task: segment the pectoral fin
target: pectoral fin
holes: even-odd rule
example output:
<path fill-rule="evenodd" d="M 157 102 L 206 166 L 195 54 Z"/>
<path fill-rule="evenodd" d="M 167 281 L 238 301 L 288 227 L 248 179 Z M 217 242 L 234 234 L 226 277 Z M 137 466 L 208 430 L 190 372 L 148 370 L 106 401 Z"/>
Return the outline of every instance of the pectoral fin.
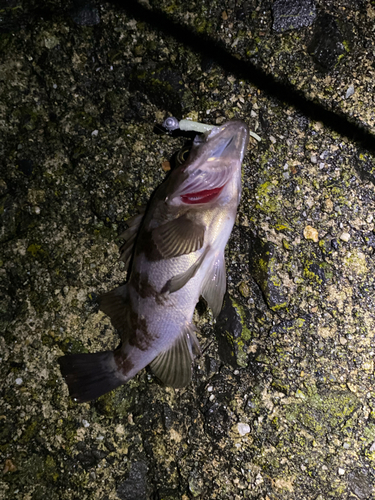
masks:
<path fill-rule="evenodd" d="M 191 381 L 191 364 L 195 354 L 200 353 L 199 343 L 190 324 L 184 329 L 171 347 L 157 356 L 150 364 L 151 369 L 163 384 L 176 388 L 180 388 L 185 386 Z"/>
<path fill-rule="evenodd" d="M 168 292 L 171 293 L 175 292 L 183 287 L 189 280 L 193 278 L 199 269 L 203 262 L 210 248 L 209 245 L 193 265 L 186 271 L 182 273 L 175 276 L 169 280 L 166 283 L 160 293 L 164 293 Z"/>
<path fill-rule="evenodd" d="M 186 213 L 178 218 L 161 225 L 152 231 L 152 238 L 159 251 L 164 258 L 170 258 L 193 252 L 200 249 L 203 245 L 205 229 L 203 225 L 197 223 L 190 219 Z"/>
<path fill-rule="evenodd" d="M 207 274 L 203 282 L 202 289 L 202 294 L 203 298 L 207 301 L 208 305 L 212 310 L 214 317 L 218 315 L 222 307 L 223 301 L 224 296 L 226 288 L 226 273 L 225 266 L 224 255 L 221 255 L 215 262 L 211 272 Z"/>

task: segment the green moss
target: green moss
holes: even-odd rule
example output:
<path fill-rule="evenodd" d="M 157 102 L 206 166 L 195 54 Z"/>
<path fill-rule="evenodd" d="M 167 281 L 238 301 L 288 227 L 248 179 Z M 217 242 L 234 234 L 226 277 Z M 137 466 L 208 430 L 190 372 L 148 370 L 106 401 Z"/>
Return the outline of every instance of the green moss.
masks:
<path fill-rule="evenodd" d="M 33 439 L 36 434 L 37 434 L 39 426 L 39 422 L 37 420 L 33 420 L 26 428 L 22 435 L 20 439 L 20 442 L 25 443 L 23 444 L 29 443 L 31 439 Z"/>
<path fill-rule="evenodd" d="M 272 381 L 271 386 L 277 391 L 287 395 L 289 392 L 289 387 L 285 382 L 285 380 L 276 379 Z"/>
<path fill-rule="evenodd" d="M 34 258 L 41 257 L 45 256 L 46 254 L 41 245 L 37 244 L 30 244 L 27 249 L 27 252 L 31 254 Z"/>
<path fill-rule="evenodd" d="M 290 405 L 287 409 L 286 418 L 291 421 L 298 421 L 313 432 L 316 435 L 321 437 L 328 433 L 339 431 L 343 432 L 348 425 L 348 421 L 351 414 L 355 411 L 358 406 L 359 402 L 355 396 L 349 392 L 334 392 L 321 395 L 313 390 L 305 399 L 298 403 Z"/>
<path fill-rule="evenodd" d="M 273 311 L 277 311 L 281 309 L 286 308 L 288 304 L 287 302 L 282 302 L 284 303 L 277 304 L 270 307 Z"/>
<path fill-rule="evenodd" d="M 354 273 L 358 275 L 364 275 L 368 273 L 368 268 L 365 255 L 360 252 L 354 251 L 344 257 L 344 261 L 345 265 Z"/>
<path fill-rule="evenodd" d="M 298 328 L 302 328 L 304 325 L 306 320 L 302 318 L 297 318 L 295 321 L 295 327 Z"/>
<path fill-rule="evenodd" d="M 88 353 L 89 352 L 87 348 L 82 344 L 82 342 L 73 338 L 67 338 L 60 342 L 59 345 L 60 349 L 66 354 L 84 353 Z"/>
<path fill-rule="evenodd" d="M 54 459 L 51 455 L 48 455 L 45 460 L 45 470 L 44 468 L 43 474 L 47 479 L 51 479 L 54 482 L 56 482 L 59 476 L 58 472 L 56 470 L 56 463 Z"/>
<path fill-rule="evenodd" d="M 249 297 L 250 293 L 250 290 L 248 284 L 244 282 L 241 282 L 239 286 L 239 290 L 242 296 L 246 298 Z M 0 266 L 1 268 L 1 264 Z"/>
<path fill-rule="evenodd" d="M 277 204 L 275 200 L 275 196 L 272 196 L 275 186 L 272 182 L 267 181 L 262 184 L 258 186 L 256 190 L 256 198 L 257 202 L 255 206 L 256 208 L 265 212 L 277 212 Z"/>
<path fill-rule="evenodd" d="M 279 222 L 274 225 L 276 226 L 274 226 L 277 231 L 285 231 L 283 230 L 289 231 L 291 230 L 290 226 L 287 223 Z"/>
<path fill-rule="evenodd" d="M 121 418 L 125 418 L 129 414 L 129 410 L 133 403 L 133 398 L 129 390 L 129 386 L 125 387 L 122 387 L 105 394 L 98 399 L 97 406 L 99 413 L 112 418 L 116 417 Z"/>

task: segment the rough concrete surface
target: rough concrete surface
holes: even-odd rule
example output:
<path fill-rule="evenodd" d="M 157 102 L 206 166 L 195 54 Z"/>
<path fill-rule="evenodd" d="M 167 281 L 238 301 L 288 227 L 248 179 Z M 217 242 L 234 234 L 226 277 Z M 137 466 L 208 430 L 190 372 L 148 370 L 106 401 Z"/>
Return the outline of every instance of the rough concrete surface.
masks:
<path fill-rule="evenodd" d="M 0 212 L 2 221 L 0 255 L 0 376 L 0 499 L 119 499 L 123 500 L 226 499 L 364 500 L 374 498 L 375 426 L 374 357 L 375 294 L 374 251 L 375 168 L 374 163 L 375 2 L 367 0 L 288 0 L 286 15 L 277 0 L 151 0 L 140 2 L 82 2 L 2 0 L 0 4 Z M 196 360 L 192 384 L 182 391 L 161 387 L 148 370 L 143 370 L 130 383 L 91 403 L 79 405 L 70 400 L 56 360 L 62 354 L 113 349 L 119 340 L 107 317 L 97 309 L 97 296 L 127 280 L 118 256 L 119 234 L 165 176 L 162 166 L 184 143 L 184 139 L 163 134 L 157 127 L 168 114 L 218 124 L 233 118 L 244 119 L 262 140 L 252 142 L 244 162 L 242 202 L 226 254 L 228 289 L 223 309 L 216 323 L 203 303 L 198 306 L 195 320 L 204 354 Z"/>

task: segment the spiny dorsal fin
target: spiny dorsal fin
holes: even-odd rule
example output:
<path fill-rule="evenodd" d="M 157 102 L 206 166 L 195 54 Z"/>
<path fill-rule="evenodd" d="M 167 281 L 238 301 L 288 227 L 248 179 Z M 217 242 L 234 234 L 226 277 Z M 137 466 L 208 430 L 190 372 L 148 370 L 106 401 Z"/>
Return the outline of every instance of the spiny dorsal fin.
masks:
<path fill-rule="evenodd" d="M 126 271 L 127 270 L 133 250 L 134 245 L 136 237 L 145 213 L 146 206 L 142 206 L 140 209 L 140 213 L 130 218 L 126 222 L 128 228 L 118 237 L 125 240 L 124 244 L 120 248 L 120 258 L 125 264 Z"/>
<path fill-rule="evenodd" d="M 188 325 L 181 333 L 172 346 L 167 350 L 158 355 L 150 364 L 151 369 L 161 382 L 166 385 L 176 388 L 185 387 L 191 381 L 191 365 L 195 353 L 200 352 L 199 343 L 191 325 Z"/>
<path fill-rule="evenodd" d="M 171 258 L 190 253 L 200 249 L 203 245 L 205 229 L 204 226 L 191 220 L 186 213 L 178 218 L 167 222 L 156 228 L 152 232 L 152 238 L 161 255 L 165 258 Z"/>

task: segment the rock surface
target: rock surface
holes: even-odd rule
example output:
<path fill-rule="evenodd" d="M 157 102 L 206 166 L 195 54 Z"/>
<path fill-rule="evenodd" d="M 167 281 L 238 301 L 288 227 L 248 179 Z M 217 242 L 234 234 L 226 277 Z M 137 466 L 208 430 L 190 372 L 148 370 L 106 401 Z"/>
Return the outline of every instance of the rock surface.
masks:
<path fill-rule="evenodd" d="M 375 444 L 374 337 L 375 330 L 374 135 L 374 3 L 360 0 L 315 0 L 315 15 L 292 29 L 275 32 L 272 6 L 280 3 L 263 0 L 226 0 L 122 2 L 11 1 L 3 2 L 0 19 L 0 214 L 2 223 L 0 235 L 0 429 L 0 500 L 147 499 L 313 499 L 368 500 L 374 497 Z M 90 404 L 77 405 L 70 400 L 56 360 L 64 353 L 114 349 L 119 341 L 107 317 L 98 311 L 97 296 L 125 281 L 126 275 L 118 259 L 119 234 L 165 176 L 162 166 L 184 143 L 184 138 L 160 134 L 158 127 L 169 113 L 218 125 L 231 118 L 244 119 L 262 140 L 251 144 L 243 166 L 243 196 L 226 257 L 228 285 L 226 304 L 216 327 L 209 310 L 200 303 L 195 318 L 203 351 L 195 366 L 192 384 L 180 391 L 161 387 L 146 369 L 126 385 Z M 313 239 L 303 235 L 307 225 L 315 230 Z M 320 40 L 326 26 L 330 37 Z"/>

